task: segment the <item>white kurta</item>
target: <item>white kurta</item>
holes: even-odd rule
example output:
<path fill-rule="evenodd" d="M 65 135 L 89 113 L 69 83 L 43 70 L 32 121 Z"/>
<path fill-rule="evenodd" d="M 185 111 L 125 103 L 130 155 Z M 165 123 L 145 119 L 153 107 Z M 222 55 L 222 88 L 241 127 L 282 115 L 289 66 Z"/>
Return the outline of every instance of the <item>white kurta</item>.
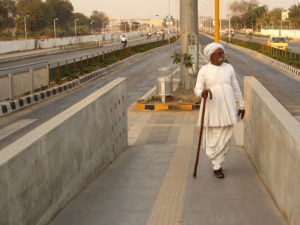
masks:
<path fill-rule="evenodd" d="M 206 101 L 206 106 L 204 124 L 205 129 L 204 134 L 204 143 L 207 155 L 210 159 L 213 165 L 213 169 L 216 170 L 220 169 L 224 160 L 226 154 L 229 150 L 230 141 L 233 131 L 233 124 L 237 123 L 239 119 L 238 116 L 238 111 L 237 104 L 239 104 L 240 109 L 245 109 L 245 105 L 242 96 L 235 74 L 233 67 L 227 63 L 223 63 L 219 66 L 209 64 L 201 68 L 198 74 L 195 90 L 195 94 L 200 97 L 204 89 L 211 89 L 213 97 L 211 101 L 208 97 Z M 203 105 L 203 100 L 200 109 L 198 125 L 200 125 L 201 116 Z"/>
<path fill-rule="evenodd" d="M 211 100 L 207 97 L 206 105 L 206 109 L 204 123 L 204 127 L 214 127 L 227 126 L 232 125 L 238 122 L 238 111 L 237 104 L 239 104 L 240 109 L 245 109 L 245 105 L 242 96 L 235 74 L 233 67 L 229 64 L 223 63 L 219 66 L 217 66 L 210 64 L 202 67 L 198 74 L 196 85 L 194 91 L 196 96 L 200 97 L 203 90 L 206 89 L 210 89 L 214 98 Z M 199 115 L 199 119 L 201 118 L 202 106 Z"/>

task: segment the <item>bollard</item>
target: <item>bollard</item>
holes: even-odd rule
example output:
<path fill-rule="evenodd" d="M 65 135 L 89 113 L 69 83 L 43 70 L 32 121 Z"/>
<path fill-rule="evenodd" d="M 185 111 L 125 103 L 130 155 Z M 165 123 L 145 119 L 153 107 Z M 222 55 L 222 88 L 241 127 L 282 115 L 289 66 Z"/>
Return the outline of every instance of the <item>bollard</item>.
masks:
<path fill-rule="evenodd" d="M 80 59 L 81 73 L 82 73 L 83 68 L 83 64 L 82 57 L 81 55 Z"/>
<path fill-rule="evenodd" d="M 105 52 L 103 50 L 102 52 L 102 57 L 103 61 L 105 57 Z"/>
<path fill-rule="evenodd" d="M 86 59 L 86 64 L 88 68 L 89 65 L 89 59 L 87 54 Z"/>
<path fill-rule="evenodd" d="M 100 53 L 98 51 L 97 56 L 97 65 L 99 65 L 100 59 Z"/>
<path fill-rule="evenodd" d="M 92 54 L 92 64 L 94 64 L 94 54 Z"/>

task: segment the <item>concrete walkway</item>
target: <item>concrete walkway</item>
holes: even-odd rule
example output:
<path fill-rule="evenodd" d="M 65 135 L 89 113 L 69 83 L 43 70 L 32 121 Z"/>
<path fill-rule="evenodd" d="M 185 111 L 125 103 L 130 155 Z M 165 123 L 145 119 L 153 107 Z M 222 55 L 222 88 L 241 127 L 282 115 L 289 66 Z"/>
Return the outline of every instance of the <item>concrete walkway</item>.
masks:
<path fill-rule="evenodd" d="M 224 180 L 215 178 L 212 174 L 212 167 L 202 149 L 198 170 L 198 176 L 195 180 L 192 175 L 194 160 L 196 153 L 199 129 L 196 125 L 198 112 L 142 112 L 128 111 L 128 139 L 129 145 L 124 152 L 83 191 L 72 200 L 57 216 L 50 224 L 55 225 L 154 225 L 174 225 L 178 224 L 191 225 L 284 225 L 285 223 L 264 187 L 240 144 L 242 144 L 242 124 L 236 126 L 230 152 L 227 157 L 223 167 L 226 176 Z"/>

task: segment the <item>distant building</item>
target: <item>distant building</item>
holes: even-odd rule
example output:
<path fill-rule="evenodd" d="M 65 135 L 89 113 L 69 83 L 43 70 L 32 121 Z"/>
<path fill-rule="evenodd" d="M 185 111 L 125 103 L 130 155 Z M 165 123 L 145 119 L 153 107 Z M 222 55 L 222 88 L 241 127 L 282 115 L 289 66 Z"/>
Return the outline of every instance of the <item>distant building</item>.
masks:
<path fill-rule="evenodd" d="M 285 10 L 287 11 L 282 11 L 281 16 L 282 21 L 285 21 L 289 19 L 289 10 Z"/>
<path fill-rule="evenodd" d="M 139 23 L 143 26 L 143 25 L 147 27 L 156 28 L 161 28 L 163 26 L 163 22 L 159 20 L 156 21 L 148 19 L 136 19 L 135 21 Z"/>

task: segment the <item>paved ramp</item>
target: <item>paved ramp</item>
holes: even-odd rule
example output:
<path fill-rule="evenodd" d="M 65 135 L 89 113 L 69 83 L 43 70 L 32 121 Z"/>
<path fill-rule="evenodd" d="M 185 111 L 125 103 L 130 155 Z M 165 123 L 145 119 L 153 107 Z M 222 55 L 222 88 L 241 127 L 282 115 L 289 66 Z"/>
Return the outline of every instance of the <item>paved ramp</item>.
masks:
<path fill-rule="evenodd" d="M 197 145 L 199 130 L 195 125 L 198 118 L 197 112 L 130 112 L 128 121 L 129 135 L 129 146 L 98 178 L 68 204 L 50 224 L 55 225 L 155 225 L 250 225 L 285 225 L 284 221 L 264 187 L 244 151 L 239 145 L 242 141 L 239 136 L 241 125 L 236 128 L 234 137 L 237 139 L 232 141 L 231 150 L 228 154 L 223 167 L 226 177 L 223 181 L 212 176 L 212 167 L 203 150 L 201 152 L 198 170 L 198 176 L 195 180 L 192 175 Z"/>

